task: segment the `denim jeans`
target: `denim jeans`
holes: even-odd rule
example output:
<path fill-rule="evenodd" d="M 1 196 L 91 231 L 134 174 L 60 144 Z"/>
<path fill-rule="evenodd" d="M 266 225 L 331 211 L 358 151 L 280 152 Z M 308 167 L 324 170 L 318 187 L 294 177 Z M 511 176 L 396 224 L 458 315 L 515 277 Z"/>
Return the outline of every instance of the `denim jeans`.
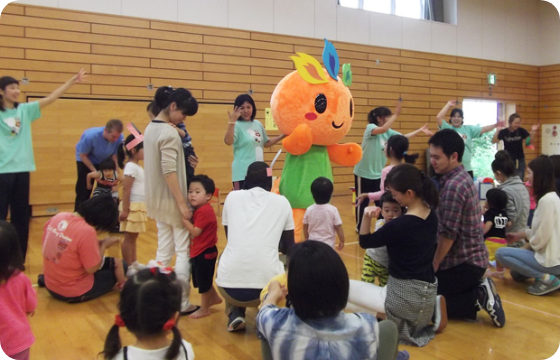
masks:
<path fill-rule="evenodd" d="M 525 158 L 520 158 L 522 159 L 517 159 L 517 164 L 516 170 L 518 175 L 522 182 L 523 180 L 524 182 L 526 166 Z M 516 160 L 516 159 L 514 159 L 514 163 Z"/>
<path fill-rule="evenodd" d="M 546 273 L 551 274 L 556 276 L 560 276 L 560 265 L 548 268 L 541 265 L 535 258 L 535 253 L 530 250 L 507 247 L 504 247 L 497 250 L 495 255 L 498 262 L 504 266 L 525 276 L 533 278 L 540 278 Z"/>

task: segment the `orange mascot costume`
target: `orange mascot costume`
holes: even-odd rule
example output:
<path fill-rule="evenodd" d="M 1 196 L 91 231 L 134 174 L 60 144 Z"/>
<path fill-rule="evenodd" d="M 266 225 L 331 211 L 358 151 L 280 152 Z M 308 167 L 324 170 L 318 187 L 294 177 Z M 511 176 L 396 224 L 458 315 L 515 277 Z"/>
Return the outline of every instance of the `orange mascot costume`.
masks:
<path fill-rule="evenodd" d="M 271 102 L 272 115 L 280 131 L 288 136 L 283 140 L 283 147 L 288 152 L 280 181 L 280 193 L 288 199 L 293 209 L 296 242 L 302 241 L 303 218 L 306 208 L 314 203 L 311 191 L 311 183 L 318 177 L 323 176 L 333 180 L 332 170 L 330 161 L 343 166 L 353 166 L 361 160 L 362 155 L 361 146 L 355 143 L 337 144 L 348 133 L 354 117 L 354 104 L 352 96 L 347 86 L 351 84 L 352 76 L 349 63 L 343 65 L 343 81 L 338 77 L 339 65 L 338 55 L 333 45 L 325 39 L 323 55 L 325 70 L 315 58 L 303 53 L 291 57 L 297 69 L 283 78 L 276 87 L 272 95 Z"/>

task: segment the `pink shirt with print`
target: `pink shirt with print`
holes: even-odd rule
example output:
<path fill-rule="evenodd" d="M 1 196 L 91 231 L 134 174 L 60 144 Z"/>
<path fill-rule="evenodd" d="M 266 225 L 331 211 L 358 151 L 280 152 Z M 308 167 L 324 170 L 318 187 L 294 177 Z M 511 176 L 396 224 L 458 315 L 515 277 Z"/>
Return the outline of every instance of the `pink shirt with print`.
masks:
<path fill-rule="evenodd" d="M 31 330 L 27 314 L 33 312 L 37 305 L 37 296 L 27 276 L 17 270 L 8 280 L 0 285 L 0 343 L 2 348 L 7 355 L 14 355 L 27 349 L 34 343 L 35 339 Z"/>
<path fill-rule="evenodd" d="M 59 213 L 52 218 L 44 225 L 43 254 L 44 259 L 43 268 L 46 286 L 49 290 L 65 297 L 75 297 L 80 296 L 87 292 L 93 287 L 94 275 L 87 273 L 86 269 L 99 265 L 101 258 L 96 231 L 80 216 L 70 213 Z"/>

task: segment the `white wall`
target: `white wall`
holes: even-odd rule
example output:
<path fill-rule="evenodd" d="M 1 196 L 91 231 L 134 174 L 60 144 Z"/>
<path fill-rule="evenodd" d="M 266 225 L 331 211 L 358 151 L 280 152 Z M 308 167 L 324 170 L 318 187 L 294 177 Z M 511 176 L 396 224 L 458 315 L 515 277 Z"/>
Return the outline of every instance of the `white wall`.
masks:
<path fill-rule="evenodd" d="M 560 18 L 554 6 L 547 2 L 539 0 L 445 0 L 457 9 L 456 25 L 400 17 L 339 7 L 336 0 L 19 0 L 20 3 L 163 20 L 316 38 L 436 53 L 533 65 L 560 64 Z"/>
<path fill-rule="evenodd" d="M 539 7 L 540 13 L 541 29 L 539 43 L 540 41 L 540 65 L 560 64 L 560 29 L 559 12 L 553 5 L 543 0 Z"/>

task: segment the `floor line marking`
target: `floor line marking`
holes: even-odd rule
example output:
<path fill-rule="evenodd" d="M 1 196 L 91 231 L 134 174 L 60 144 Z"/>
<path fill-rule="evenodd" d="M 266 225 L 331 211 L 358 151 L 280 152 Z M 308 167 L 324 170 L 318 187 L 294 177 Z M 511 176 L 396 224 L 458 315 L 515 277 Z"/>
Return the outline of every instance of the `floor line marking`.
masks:
<path fill-rule="evenodd" d="M 560 316 L 552 314 L 536 309 L 523 305 L 515 303 L 510 301 L 504 300 L 501 301 L 503 302 L 520 307 L 525 309 L 530 310 L 546 315 L 558 318 L 560 319 Z"/>

